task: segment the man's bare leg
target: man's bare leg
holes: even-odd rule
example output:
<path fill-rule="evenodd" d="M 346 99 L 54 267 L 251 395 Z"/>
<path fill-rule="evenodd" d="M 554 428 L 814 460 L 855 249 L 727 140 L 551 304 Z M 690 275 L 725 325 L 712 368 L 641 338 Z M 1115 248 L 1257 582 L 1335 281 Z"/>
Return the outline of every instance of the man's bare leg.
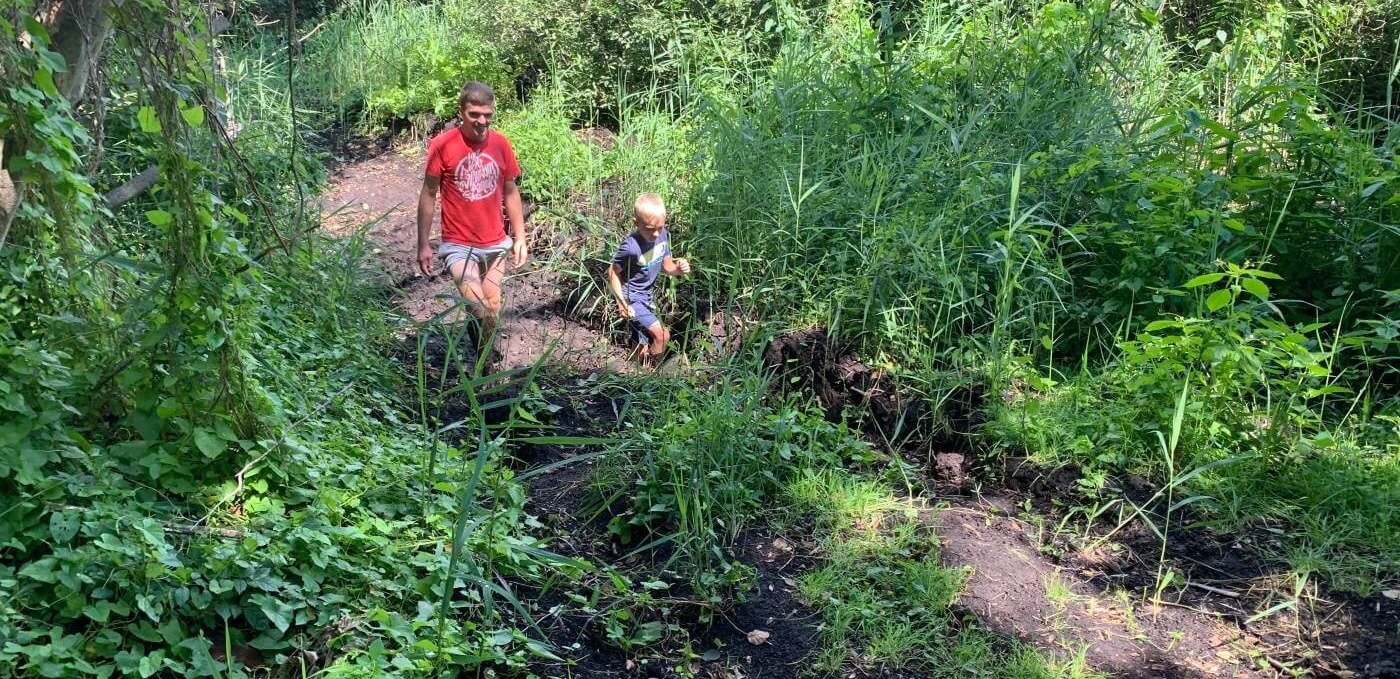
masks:
<path fill-rule="evenodd" d="M 479 329 L 477 347 L 479 355 L 481 351 L 481 345 L 489 342 L 493 332 L 494 318 L 487 313 L 487 297 L 483 289 L 483 281 L 478 262 L 471 258 L 454 261 L 449 267 L 449 272 L 460 294 Z"/>
<path fill-rule="evenodd" d="M 482 315 L 480 316 L 482 323 L 484 342 L 488 351 L 494 348 L 496 336 L 499 325 L 499 318 L 503 306 L 502 285 L 505 271 L 506 257 L 502 255 L 495 258 L 487 268 L 481 280 Z"/>

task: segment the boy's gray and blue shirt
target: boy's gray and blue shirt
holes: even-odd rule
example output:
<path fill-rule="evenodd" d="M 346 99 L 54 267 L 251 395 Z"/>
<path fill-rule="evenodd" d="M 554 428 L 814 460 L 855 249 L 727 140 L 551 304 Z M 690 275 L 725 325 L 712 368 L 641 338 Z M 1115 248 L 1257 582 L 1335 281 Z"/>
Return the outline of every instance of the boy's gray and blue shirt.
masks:
<path fill-rule="evenodd" d="M 617 266 L 624 281 L 625 289 L 629 301 L 648 303 L 652 302 L 652 291 L 665 259 L 671 252 L 669 246 L 669 231 L 663 227 L 654 241 L 648 241 L 635 232 L 631 234 L 622 242 L 613 259 L 613 265 Z"/>

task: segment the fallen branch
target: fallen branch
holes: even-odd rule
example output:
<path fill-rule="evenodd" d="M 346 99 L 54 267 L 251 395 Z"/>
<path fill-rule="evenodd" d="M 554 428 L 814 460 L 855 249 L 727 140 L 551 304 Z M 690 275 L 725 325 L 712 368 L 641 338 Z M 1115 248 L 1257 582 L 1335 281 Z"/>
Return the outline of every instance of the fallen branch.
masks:
<path fill-rule="evenodd" d="M 1233 591 L 1202 584 L 1192 581 L 1188 581 L 1187 585 L 1193 587 L 1224 596 L 1235 598 L 1239 598 L 1240 594 Z"/>
<path fill-rule="evenodd" d="M 144 192 L 156 184 L 159 179 L 159 169 L 157 165 L 152 164 L 130 180 L 105 194 L 104 199 L 108 209 L 114 209 Z"/>

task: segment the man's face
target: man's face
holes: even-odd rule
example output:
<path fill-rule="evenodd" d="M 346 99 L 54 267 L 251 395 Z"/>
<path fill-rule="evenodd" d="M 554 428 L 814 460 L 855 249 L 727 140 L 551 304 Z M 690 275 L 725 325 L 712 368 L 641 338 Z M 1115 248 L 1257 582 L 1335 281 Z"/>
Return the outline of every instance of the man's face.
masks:
<path fill-rule="evenodd" d="M 478 104 L 468 103 L 458 112 L 462 122 L 462 130 L 472 142 L 480 142 L 485 140 L 494 115 L 494 104 Z"/>

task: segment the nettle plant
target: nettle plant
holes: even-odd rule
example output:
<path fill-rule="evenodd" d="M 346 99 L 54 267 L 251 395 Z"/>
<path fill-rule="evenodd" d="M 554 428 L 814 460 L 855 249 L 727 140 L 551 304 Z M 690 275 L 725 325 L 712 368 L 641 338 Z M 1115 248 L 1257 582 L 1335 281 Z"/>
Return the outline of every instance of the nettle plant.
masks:
<path fill-rule="evenodd" d="M 1281 277 L 1248 264 L 1225 264 L 1225 270 L 1196 276 L 1184 285 L 1184 294 L 1198 293 L 1199 303 L 1197 315 L 1152 321 L 1136 339 L 1122 343 L 1123 363 L 1131 376 L 1124 385 L 1127 399 L 1133 403 L 1149 429 L 1171 420 L 1182 385 L 1188 383 L 1186 451 L 1253 449 L 1271 456 L 1298 456 L 1307 448 L 1295 445 L 1301 433 L 1319 426 L 1328 397 L 1351 394 L 1331 368 L 1338 349 L 1319 334 L 1328 323 L 1289 325 L 1270 316 L 1281 315 L 1271 298 L 1267 282 Z"/>

